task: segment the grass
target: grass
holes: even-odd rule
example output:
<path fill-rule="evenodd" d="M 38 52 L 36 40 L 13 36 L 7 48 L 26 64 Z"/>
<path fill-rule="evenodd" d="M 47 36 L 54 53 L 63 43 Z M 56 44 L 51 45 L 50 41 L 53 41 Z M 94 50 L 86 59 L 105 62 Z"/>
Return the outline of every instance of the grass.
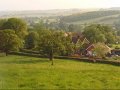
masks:
<path fill-rule="evenodd" d="M 119 48 L 120 48 L 120 44 L 113 44 L 112 47 L 113 48 L 115 49 L 116 47 Z"/>
<path fill-rule="evenodd" d="M 119 66 L 115 66 L 104 64 L 88 63 L 70 60 L 61 60 L 57 59 L 54 61 L 56 65 L 52 66 L 49 60 L 44 58 L 34 58 L 22 56 L 9 56 L 7 57 L 3 56 L 5 57 L 0 57 L 0 89 L 120 89 L 120 68 Z"/>

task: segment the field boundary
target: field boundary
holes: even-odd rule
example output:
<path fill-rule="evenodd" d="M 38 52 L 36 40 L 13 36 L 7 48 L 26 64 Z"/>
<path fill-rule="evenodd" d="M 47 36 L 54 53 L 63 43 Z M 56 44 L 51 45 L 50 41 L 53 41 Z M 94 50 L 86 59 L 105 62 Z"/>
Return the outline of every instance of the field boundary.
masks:
<path fill-rule="evenodd" d="M 82 58 L 75 57 L 61 56 L 54 56 L 55 59 L 64 59 L 75 60 L 83 62 L 95 63 L 106 64 L 112 64 L 110 65 L 120 66 L 120 61 L 116 60 L 117 61 L 109 60 L 96 59 Z M 38 54 L 34 54 L 19 52 L 11 52 L 8 54 L 13 55 L 26 56 L 32 57 L 43 58 L 49 58 L 47 56 L 43 56 Z"/>

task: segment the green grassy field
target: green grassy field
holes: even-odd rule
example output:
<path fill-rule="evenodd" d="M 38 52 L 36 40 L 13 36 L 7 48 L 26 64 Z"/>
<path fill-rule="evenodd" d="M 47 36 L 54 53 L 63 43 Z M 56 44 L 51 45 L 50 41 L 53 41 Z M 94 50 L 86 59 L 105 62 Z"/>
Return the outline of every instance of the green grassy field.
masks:
<path fill-rule="evenodd" d="M 55 64 L 53 67 L 48 59 L 35 58 L 18 56 L 9 56 L 7 57 L 0 57 L 0 89 L 120 89 L 120 68 L 119 66 L 115 66 L 104 64 L 88 63 L 70 60 L 62 60 L 56 59 L 55 62 L 54 60 Z"/>
<path fill-rule="evenodd" d="M 116 47 L 120 48 L 120 44 L 114 44 L 113 43 L 112 48 L 116 48 Z"/>

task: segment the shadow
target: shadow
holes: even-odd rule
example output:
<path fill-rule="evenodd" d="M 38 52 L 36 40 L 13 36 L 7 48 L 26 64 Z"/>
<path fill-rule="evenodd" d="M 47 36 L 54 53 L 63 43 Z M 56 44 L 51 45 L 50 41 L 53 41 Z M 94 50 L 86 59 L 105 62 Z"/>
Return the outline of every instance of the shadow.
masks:
<path fill-rule="evenodd" d="M 31 64 L 42 63 L 51 62 L 48 60 L 43 60 L 39 59 L 35 60 L 29 59 L 30 60 L 20 59 L 19 60 L 13 61 L 4 61 L 1 63 L 12 64 Z"/>
<path fill-rule="evenodd" d="M 42 63 L 50 62 L 50 60 L 49 59 L 45 59 L 47 58 L 43 56 L 37 56 L 39 57 L 33 56 L 29 56 L 29 59 L 28 56 L 24 57 L 18 57 L 14 60 L 10 61 L 6 60 L 8 61 L 4 61 L 0 62 L 1 63 L 9 63 L 22 64 L 29 64 Z M 54 59 L 58 59 L 61 60 L 59 59 L 64 60 L 62 59 L 68 60 L 80 62 L 92 63 L 97 64 L 107 64 L 116 66 L 120 66 L 120 62 L 113 61 L 103 60 L 95 60 L 97 61 L 92 60 L 85 58 L 87 59 L 83 58 L 78 58 L 66 57 L 62 56 L 64 57 L 54 57 Z M 31 58 L 34 57 L 39 58 L 35 60 Z M 23 55 L 18 55 L 21 56 Z"/>
<path fill-rule="evenodd" d="M 116 66 L 120 66 L 120 62 L 113 61 L 103 60 L 94 60 L 96 61 L 93 60 L 81 58 L 66 58 L 66 60 L 69 60 L 78 62 L 82 62 L 96 64 L 106 64 Z M 63 59 L 61 58 L 56 58 L 59 59 Z"/>

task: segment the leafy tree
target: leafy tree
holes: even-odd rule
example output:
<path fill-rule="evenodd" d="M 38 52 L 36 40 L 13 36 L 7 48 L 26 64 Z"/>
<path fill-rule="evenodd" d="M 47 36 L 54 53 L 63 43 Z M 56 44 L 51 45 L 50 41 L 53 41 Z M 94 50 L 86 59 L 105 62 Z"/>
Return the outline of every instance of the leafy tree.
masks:
<path fill-rule="evenodd" d="M 115 43 L 120 44 L 120 36 L 117 36 L 117 42 Z"/>
<path fill-rule="evenodd" d="M 68 27 L 69 31 L 72 32 L 74 31 L 74 25 L 72 24 L 71 23 Z"/>
<path fill-rule="evenodd" d="M 27 35 L 27 25 L 25 21 L 21 19 L 17 18 L 10 18 L 6 21 L 7 22 L 3 24 L 3 29 L 10 29 L 14 30 L 17 35 L 21 38 L 22 38 L 26 37 L 24 36 Z"/>
<path fill-rule="evenodd" d="M 59 31 L 60 32 L 56 31 L 48 30 L 42 30 L 44 31 L 40 31 L 39 34 L 39 43 L 38 47 L 40 51 L 41 54 L 47 55 L 52 62 L 52 66 L 53 64 L 53 58 L 55 54 L 59 54 L 61 50 L 64 50 L 65 49 L 64 44 L 64 40 L 65 36 L 63 32 Z"/>
<path fill-rule="evenodd" d="M 118 30 L 120 30 L 120 20 L 119 20 L 115 22 L 114 21 L 115 28 Z"/>
<path fill-rule="evenodd" d="M 70 24 L 68 27 L 69 32 L 82 32 L 83 30 L 83 26 L 78 24 Z"/>
<path fill-rule="evenodd" d="M 118 30 L 117 33 L 118 36 L 120 36 L 120 30 Z"/>
<path fill-rule="evenodd" d="M 117 34 L 115 32 L 117 31 L 113 30 L 113 28 L 112 27 L 105 25 L 99 25 L 100 28 L 99 29 L 102 33 L 103 34 L 104 34 L 106 39 L 106 43 L 108 44 L 111 43 L 109 44 L 114 43 L 116 42 L 116 38 Z"/>
<path fill-rule="evenodd" d="M 104 58 L 106 54 L 110 52 L 110 49 L 103 43 L 96 43 L 94 46 L 94 50 L 93 50 L 95 53 L 97 57 L 99 57 Z"/>
<path fill-rule="evenodd" d="M 85 29 L 83 33 L 86 37 L 91 43 L 104 42 L 106 41 L 105 35 L 101 33 L 101 30 L 100 32 L 99 27 L 98 29 L 96 25 L 91 25 L 86 27 L 85 28 Z"/>
<path fill-rule="evenodd" d="M 44 24 L 43 21 L 39 21 L 41 22 L 34 24 L 33 29 L 37 31 L 43 30 L 47 29 L 46 28 Z"/>
<path fill-rule="evenodd" d="M 37 47 L 37 46 L 39 35 L 37 32 L 33 31 L 31 32 L 26 36 L 25 45 L 27 49 L 32 49 Z"/>
<path fill-rule="evenodd" d="M 5 19 L 0 19 L 0 30 L 4 29 L 3 28 L 4 22 L 5 24 L 7 20 Z"/>
<path fill-rule="evenodd" d="M 83 33 L 87 38 L 90 42 L 95 43 L 100 42 L 109 44 L 114 43 L 115 43 L 116 39 L 116 35 L 112 28 L 112 27 L 107 26 L 98 24 L 93 24 L 89 26 L 86 26 Z"/>
<path fill-rule="evenodd" d="M 67 24 L 62 21 L 60 21 L 58 25 L 59 29 L 66 31 L 68 30 L 68 28 Z"/>
<path fill-rule="evenodd" d="M 111 43 L 109 44 L 114 43 L 116 42 L 116 36 L 112 34 L 114 33 L 111 32 L 110 32 L 106 33 L 106 35 L 107 43 Z"/>
<path fill-rule="evenodd" d="M 16 35 L 14 30 L 8 30 L 10 29 L 6 30 L 0 30 L 0 49 L 1 51 L 6 53 L 6 57 L 10 51 L 14 51 L 19 50 L 19 49 L 22 45 L 21 39 Z"/>
<path fill-rule="evenodd" d="M 70 42 L 72 41 L 72 39 L 71 35 L 68 35 L 64 37 L 63 40 L 64 50 L 61 51 L 61 55 L 63 56 L 66 55 L 64 56 L 69 56 L 74 53 L 75 49 L 75 47 L 74 43 Z"/>

